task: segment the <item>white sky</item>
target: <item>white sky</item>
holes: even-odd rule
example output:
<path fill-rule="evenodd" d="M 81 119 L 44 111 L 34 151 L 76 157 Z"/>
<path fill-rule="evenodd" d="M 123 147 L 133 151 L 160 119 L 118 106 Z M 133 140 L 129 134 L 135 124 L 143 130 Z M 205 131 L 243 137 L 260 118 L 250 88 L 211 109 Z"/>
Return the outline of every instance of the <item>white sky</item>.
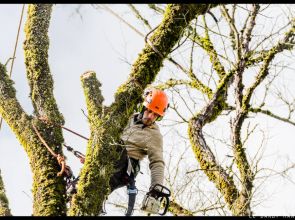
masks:
<path fill-rule="evenodd" d="M 145 40 L 112 15 L 102 10 L 96 10 L 86 5 L 81 8 L 83 19 L 73 12 L 76 6 L 70 5 L 55 5 L 53 10 L 49 33 L 50 42 L 49 57 L 50 68 L 54 81 L 54 93 L 59 107 L 66 121 L 65 126 L 70 128 L 88 137 L 89 133 L 87 121 L 81 110 L 82 109 L 86 112 L 85 100 L 79 76 L 88 70 L 94 70 L 102 84 L 102 90 L 105 100 L 105 104 L 110 104 L 113 100 L 113 95 L 119 85 L 126 80 L 130 71 L 130 66 L 134 61 L 144 45 Z M 30 190 L 32 186 L 31 172 L 26 154 L 4 121 L 0 134 L 0 167 L 11 209 L 13 215 L 32 215 L 32 195 Z M 278 192 L 265 203 L 255 210 L 255 215 L 295 215 L 295 207 L 293 197 L 295 190 L 295 184 L 279 181 L 269 183 L 264 189 L 263 196 Z M 4 63 L 12 56 L 22 5 L 10 5 L 0 5 L 0 26 L 2 30 L 0 37 L 0 62 Z M 17 98 L 28 113 L 32 112 L 31 103 L 29 97 L 29 88 L 27 84 L 22 46 L 24 39 L 24 24 L 26 20 L 26 12 L 22 25 L 18 47 L 12 75 L 17 93 Z M 287 155 L 295 162 L 292 139 L 295 128 L 289 125 L 265 118 L 260 119 L 268 126 L 273 127 L 277 125 L 278 129 L 272 134 L 271 154 L 275 153 L 283 157 Z M 82 139 L 64 131 L 64 137 L 67 144 L 84 153 L 87 143 Z M 146 190 L 149 182 L 148 171 L 145 161 L 142 168 L 143 174 L 139 174 L 138 187 L 142 190 Z M 69 162 L 76 176 L 80 168 L 79 161 L 66 152 Z M 119 10 L 131 21 L 133 15 L 128 15 L 126 5 L 111 5 L 115 10 Z M 108 215 L 124 215 L 122 211 L 107 205 Z M 124 189 L 120 189 L 118 193 L 113 193 L 110 197 L 110 201 L 114 200 L 119 196 L 126 200 Z M 133 23 L 144 33 L 148 31 L 138 22 L 133 19 Z M 162 19 L 155 16 L 152 24 L 153 28 Z M 137 198 L 137 208 L 142 200 L 142 193 Z M 171 140 L 166 140 L 165 149 Z"/>

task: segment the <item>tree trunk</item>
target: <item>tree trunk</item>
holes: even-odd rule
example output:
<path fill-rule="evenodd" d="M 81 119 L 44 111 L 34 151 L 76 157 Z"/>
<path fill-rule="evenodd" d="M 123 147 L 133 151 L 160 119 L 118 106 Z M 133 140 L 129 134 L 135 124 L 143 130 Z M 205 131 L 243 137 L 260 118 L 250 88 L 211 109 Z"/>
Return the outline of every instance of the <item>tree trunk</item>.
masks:
<path fill-rule="evenodd" d="M 61 144 L 63 140 L 61 129 L 44 124 L 32 116 L 27 115 L 19 103 L 16 98 L 12 80 L 8 77 L 4 66 L 0 63 L 0 114 L 15 134 L 28 155 L 33 176 L 33 215 L 40 216 L 51 216 L 66 215 L 65 190 L 65 183 L 62 177 L 57 177 L 60 167 L 55 159 L 48 151 L 37 136 L 32 126 L 33 122 L 49 146 L 57 153 L 62 153 Z M 26 35 L 26 40 L 24 44 L 25 55 L 28 78 L 31 90 L 31 94 L 35 115 L 46 117 L 50 120 L 56 123 L 63 123 L 63 118 L 57 109 L 53 94 L 53 82 L 49 71 L 48 62 L 48 48 L 49 42 L 47 34 L 51 12 L 51 5 L 29 5 L 28 10 L 28 15 L 25 29 Z"/>

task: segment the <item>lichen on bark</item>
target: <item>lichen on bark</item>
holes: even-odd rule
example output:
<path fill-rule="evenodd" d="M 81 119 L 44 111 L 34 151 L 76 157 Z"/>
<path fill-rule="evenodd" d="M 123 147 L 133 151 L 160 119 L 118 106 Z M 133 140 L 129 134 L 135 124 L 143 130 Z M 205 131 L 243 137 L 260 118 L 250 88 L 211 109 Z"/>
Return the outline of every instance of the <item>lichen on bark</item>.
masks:
<path fill-rule="evenodd" d="M 27 153 L 33 175 L 33 186 L 32 190 L 33 196 L 33 215 L 42 216 L 52 216 L 65 215 L 66 211 L 65 194 L 65 183 L 62 177 L 56 176 L 60 168 L 56 161 L 39 140 L 31 125 L 34 122 L 36 126 L 50 147 L 58 153 L 61 153 L 61 144 L 63 140 L 60 128 L 47 125 L 39 121 L 33 116 L 29 116 L 23 109 L 17 100 L 13 82 L 6 73 L 5 67 L 1 64 L 0 69 L 0 114 L 15 134 L 17 138 Z M 44 115 L 54 122 L 63 123 L 63 119 L 57 108 L 53 95 L 53 81 L 49 71 L 48 62 L 48 38 L 47 34 L 51 10 L 51 5 L 29 5 L 26 27 L 26 39 L 24 49 L 25 49 L 26 65 L 31 92 L 31 96 L 36 116 Z"/>
<path fill-rule="evenodd" d="M 10 216 L 12 215 L 9 207 L 9 203 L 6 195 L 4 184 L 2 179 L 1 170 L 0 171 L 0 216 Z"/>

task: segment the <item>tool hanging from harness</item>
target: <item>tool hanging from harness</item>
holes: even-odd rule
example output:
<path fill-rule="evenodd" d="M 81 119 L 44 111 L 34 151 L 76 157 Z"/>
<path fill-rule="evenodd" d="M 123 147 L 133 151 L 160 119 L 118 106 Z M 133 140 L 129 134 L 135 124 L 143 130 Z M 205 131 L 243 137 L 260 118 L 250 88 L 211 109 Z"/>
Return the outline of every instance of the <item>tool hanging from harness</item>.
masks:
<path fill-rule="evenodd" d="M 154 214 L 165 215 L 168 209 L 169 205 L 169 197 L 171 194 L 170 190 L 166 187 L 162 185 L 158 184 L 155 184 L 152 188 L 145 196 L 143 200 L 141 210 L 145 211 L 149 213 Z M 160 210 L 161 206 L 164 201 L 164 209 L 161 213 Z"/>
<path fill-rule="evenodd" d="M 76 185 L 79 179 L 79 176 L 77 177 L 74 176 L 72 171 L 72 175 L 70 177 L 66 177 L 66 190 L 68 197 L 68 201 L 70 201 L 71 196 L 77 192 L 76 187 Z M 62 145 L 68 150 L 68 151 L 73 153 L 80 161 L 83 165 L 85 160 L 85 155 L 80 152 L 73 149 L 72 147 L 65 144 Z"/>
<path fill-rule="evenodd" d="M 73 149 L 72 147 L 65 144 L 63 144 L 64 148 L 65 146 L 68 151 L 73 153 L 76 157 L 80 159 L 80 162 L 84 164 L 85 159 L 85 155 L 80 152 Z"/>

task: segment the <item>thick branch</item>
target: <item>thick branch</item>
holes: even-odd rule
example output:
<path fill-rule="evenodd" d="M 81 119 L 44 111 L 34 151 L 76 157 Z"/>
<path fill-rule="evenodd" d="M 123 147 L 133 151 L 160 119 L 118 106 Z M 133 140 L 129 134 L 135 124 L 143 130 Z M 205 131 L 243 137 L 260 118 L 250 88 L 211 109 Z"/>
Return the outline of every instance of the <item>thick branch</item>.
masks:
<path fill-rule="evenodd" d="M 235 74 L 235 89 L 236 107 L 236 115 L 231 122 L 231 137 L 232 145 L 234 156 L 238 169 L 240 173 L 240 177 L 242 186 L 242 190 L 239 194 L 239 196 L 232 207 L 232 211 L 234 215 L 250 215 L 251 211 L 250 210 L 250 205 L 251 193 L 253 186 L 253 182 L 254 176 L 252 172 L 247 158 L 246 153 L 241 140 L 241 129 L 246 115 L 242 107 L 243 88 L 242 79 L 243 73 L 242 72 Z"/>
<path fill-rule="evenodd" d="M 256 79 L 252 86 L 248 89 L 244 97 L 243 97 L 241 84 L 242 74 L 238 74 L 235 76 L 236 80 L 236 89 L 237 111 L 236 116 L 232 122 L 232 143 L 237 166 L 240 172 L 240 176 L 242 187 L 239 197 L 235 203 L 233 213 L 236 215 L 251 215 L 250 207 L 251 193 L 253 187 L 253 183 L 254 175 L 251 169 L 248 161 L 246 155 L 245 150 L 241 141 L 241 131 L 242 125 L 248 113 L 249 109 L 249 102 L 254 90 L 263 80 L 267 76 L 270 63 L 276 54 L 280 52 L 284 49 L 283 45 L 294 38 L 294 25 L 291 30 L 286 33 L 284 40 L 276 45 L 270 52 L 264 60 L 264 62 Z M 254 16 L 259 8 L 254 7 Z M 255 22 L 251 18 L 252 22 Z"/>
<path fill-rule="evenodd" d="M 81 77 L 82 86 L 84 90 L 84 94 L 86 98 L 86 102 L 88 113 L 91 133 L 93 132 L 98 125 L 100 121 L 103 116 L 103 107 L 102 103 L 104 100 L 100 89 L 101 85 L 101 83 L 97 80 L 95 72 L 91 71 L 86 71 Z"/>
<path fill-rule="evenodd" d="M 52 5 L 48 4 L 33 4 L 28 7 L 27 21 L 25 27 L 26 41 L 25 39 L 24 45 L 25 61 L 28 79 L 30 87 L 30 93 L 35 113 L 38 117 L 41 116 L 45 117 L 52 122 L 56 124 L 63 124 L 64 120 L 58 109 L 53 93 L 53 80 L 48 63 L 48 56 L 49 42 L 48 31 L 52 9 Z"/>
<path fill-rule="evenodd" d="M 232 207 L 232 211 L 234 215 L 250 215 L 250 205 L 251 193 L 253 186 L 253 179 L 254 177 L 249 164 L 241 139 L 241 129 L 245 118 L 244 109 L 242 109 L 243 103 L 242 104 L 243 94 L 243 89 L 244 87 L 243 82 L 243 78 L 244 70 L 246 67 L 246 61 L 242 60 L 239 70 L 235 75 L 234 80 L 235 101 L 236 105 L 236 114 L 235 118 L 231 121 L 231 125 L 232 133 L 231 138 L 235 160 L 240 173 L 240 177 L 242 185 L 242 189 L 237 199 Z M 245 36 L 242 35 L 241 39 L 243 50 L 244 56 L 246 56 L 249 50 L 249 43 L 251 39 L 251 34 L 254 27 L 256 15 L 257 15 L 259 8 L 257 5 L 254 5 L 252 14 L 250 17 L 248 25 L 246 25 Z"/>
<path fill-rule="evenodd" d="M 13 82 L 6 73 L 4 66 L 0 63 L 0 113 L 1 115 L 12 130 L 21 144 L 24 148 L 30 160 L 31 169 L 33 172 L 33 193 L 34 199 L 33 210 L 33 214 L 38 216 L 42 215 L 65 215 L 65 197 L 63 196 L 65 192 L 64 183 L 62 178 L 57 178 L 56 175 L 60 169 L 56 161 L 42 144 L 35 133 L 31 125 L 31 118 L 24 111 L 17 100 L 15 90 L 12 86 Z M 43 124 L 42 128 L 43 136 L 49 139 L 51 131 L 46 130 Z M 52 140 L 48 142 L 52 146 L 56 146 L 58 145 L 53 145 L 56 141 Z"/>
<path fill-rule="evenodd" d="M 216 188 L 220 191 L 229 207 L 231 209 L 234 202 L 238 196 L 238 191 L 235 185 L 232 177 L 228 175 L 224 169 L 218 164 L 213 154 L 210 149 L 205 140 L 201 128 L 202 130 L 202 116 L 191 119 L 189 125 L 189 135 L 193 150 L 197 159 L 198 159 L 201 168 L 202 168 L 209 179 L 211 181 L 215 184 Z"/>
<path fill-rule="evenodd" d="M 9 207 L 9 203 L 7 198 L 6 195 L 4 184 L 2 179 L 1 170 L 0 171 L 0 216 L 10 216 L 12 215 L 10 210 Z"/>
<path fill-rule="evenodd" d="M 224 169 L 217 163 L 214 156 L 206 142 L 202 130 L 205 124 L 209 123 L 215 119 L 222 111 L 225 107 L 223 104 L 225 99 L 225 95 L 228 87 L 234 74 L 239 67 L 236 68 L 227 73 L 221 80 L 218 87 L 208 105 L 203 108 L 202 111 L 191 119 L 188 126 L 188 132 L 193 151 L 200 164 L 200 167 L 203 169 L 209 180 L 213 182 L 224 197 L 224 198 L 230 209 L 231 209 L 235 201 L 238 197 L 238 190 L 235 185 L 232 177 L 228 175 Z"/>
<path fill-rule="evenodd" d="M 5 67 L 1 64 L 0 65 L 0 114 L 13 131 L 17 134 L 17 136 L 23 138 L 21 139 L 25 139 L 25 138 L 22 134 L 22 126 L 26 123 L 28 123 L 28 116 L 24 111 L 20 105 L 16 98 L 16 92 L 14 88 L 13 87 L 14 82 L 12 81 L 6 73 L 6 71 Z"/>

